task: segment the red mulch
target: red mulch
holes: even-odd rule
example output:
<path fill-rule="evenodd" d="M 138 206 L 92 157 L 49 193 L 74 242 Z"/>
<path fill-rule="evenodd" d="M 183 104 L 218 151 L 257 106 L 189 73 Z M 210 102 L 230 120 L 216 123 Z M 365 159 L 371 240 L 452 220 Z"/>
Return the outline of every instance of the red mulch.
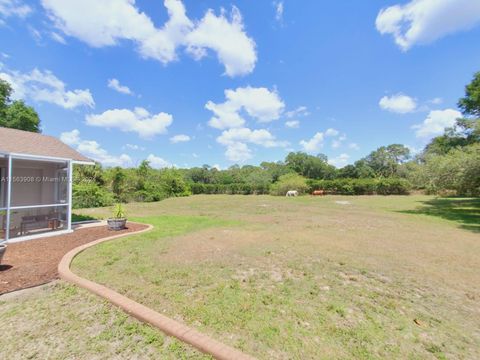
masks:
<path fill-rule="evenodd" d="M 146 225 L 129 223 L 127 229 L 119 231 L 115 231 L 109 230 L 107 226 L 102 226 L 86 228 L 76 230 L 72 233 L 68 234 L 9 244 L 0 266 L 0 294 L 39 285 L 58 279 L 57 266 L 63 256 L 69 251 L 74 248 L 89 242 L 114 235 L 138 231 L 147 227 Z"/>

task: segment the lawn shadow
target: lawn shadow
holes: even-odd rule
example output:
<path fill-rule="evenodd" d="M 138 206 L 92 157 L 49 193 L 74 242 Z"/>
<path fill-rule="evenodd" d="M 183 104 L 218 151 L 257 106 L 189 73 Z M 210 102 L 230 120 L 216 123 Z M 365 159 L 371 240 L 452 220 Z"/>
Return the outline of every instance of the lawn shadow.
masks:
<path fill-rule="evenodd" d="M 80 214 L 72 213 L 72 217 L 71 218 L 73 223 L 78 222 L 90 221 L 99 220 L 94 217 L 88 215 L 84 215 Z"/>
<path fill-rule="evenodd" d="M 460 228 L 475 232 L 480 232 L 480 198 L 437 198 L 426 201 L 421 201 L 422 205 L 416 209 L 412 210 L 404 210 L 398 212 L 410 214 L 420 214 L 438 217 L 458 223 Z"/>

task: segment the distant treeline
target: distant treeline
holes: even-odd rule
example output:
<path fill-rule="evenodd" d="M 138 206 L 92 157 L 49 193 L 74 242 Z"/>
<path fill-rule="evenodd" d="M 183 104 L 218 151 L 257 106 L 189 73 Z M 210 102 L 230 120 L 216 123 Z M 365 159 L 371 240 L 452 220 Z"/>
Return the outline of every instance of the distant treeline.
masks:
<path fill-rule="evenodd" d="M 317 190 L 323 190 L 324 194 L 341 195 L 404 195 L 408 194 L 412 187 L 409 181 L 405 179 L 395 178 L 385 178 L 383 179 L 346 179 L 324 180 L 307 179 L 305 183 L 306 187 L 302 186 L 302 190 L 306 189 L 305 193 L 312 193 Z M 271 185 L 260 185 L 240 183 L 226 184 L 212 184 L 192 183 L 190 186 L 192 194 L 216 194 L 259 195 L 265 194 L 284 195 L 283 191 L 272 192 L 276 188 Z M 299 187 L 291 187 L 295 189 Z"/>
<path fill-rule="evenodd" d="M 407 195 L 412 189 L 434 194 L 476 196 L 480 195 L 480 121 L 476 119 L 459 119 L 454 127 L 446 130 L 445 134 L 433 139 L 426 147 L 423 152 L 412 157 L 408 148 L 399 144 L 381 147 L 351 165 L 338 169 L 328 163 L 325 155 L 312 156 L 301 152 L 289 153 L 283 162 L 264 162 L 257 166 L 233 166 L 225 170 L 219 170 L 208 165 L 187 169 L 153 169 L 147 161 L 143 161 L 138 168 L 103 168 L 98 164 L 94 166 L 80 166 L 75 168 L 74 187 L 74 207 L 88 207 L 107 206 L 117 202 L 128 202 L 135 201 L 146 202 L 159 201 L 169 197 L 188 196 L 192 194 L 232 194 L 253 195 L 267 194 L 283 196 L 289 190 L 296 190 L 303 194 L 310 193 L 316 190 L 323 190 L 327 194 L 358 195 Z"/>

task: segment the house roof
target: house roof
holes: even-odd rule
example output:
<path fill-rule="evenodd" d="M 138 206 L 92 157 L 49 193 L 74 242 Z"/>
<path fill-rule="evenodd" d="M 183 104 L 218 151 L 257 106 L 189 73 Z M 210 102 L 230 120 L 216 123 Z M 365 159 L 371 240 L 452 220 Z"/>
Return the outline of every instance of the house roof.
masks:
<path fill-rule="evenodd" d="M 75 161 L 88 162 L 93 162 L 92 160 L 84 156 L 55 137 L 31 132 L 13 129 L 0 127 L 0 152 L 7 153 L 13 153 L 25 155 L 43 156 L 70 159 Z"/>

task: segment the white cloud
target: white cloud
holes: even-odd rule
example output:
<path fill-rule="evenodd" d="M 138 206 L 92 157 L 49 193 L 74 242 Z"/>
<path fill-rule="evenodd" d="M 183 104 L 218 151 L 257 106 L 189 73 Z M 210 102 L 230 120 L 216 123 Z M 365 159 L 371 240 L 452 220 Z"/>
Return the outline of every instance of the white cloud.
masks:
<path fill-rule="evenodd" d="M 436 97 L 429 101 L 429 103 L 436 105 L 439 105 L 443 103 L 443 99 L 439 97 Z"/>
<path fill-rule="evenodd" d="M 219 60 L 225 67 L 225 73 L 232 77 L 251 73 L 254 69 L 257 59 L 255 42 L 245 34 L 241 12 L 233 5 L 231 13 L 231 20 L 227 18 L 224 10 L 222 10 L 220 15 L 216 16 L 212 10 L 208 10 L 204 17 L 186 37 L 186 43 L 188 46 L 188 50 L 196 59 L 200 59 L 206 55 L 206 50 L 210 49 L 216 52 Z"/>
<path fill-rule="evenodd" d="M 0 73 L 0 78 L 10 83 L 14 91 L 13 96 L 14 99 L 22 99 L 29 98 L 35 101 L 55 104 L 66 109 L 71 109 L 82 106 L 94 107 L 95 103 L 89 89 L 81 90 L 66 90 L 66 84 L 59 79 L 50 71 L 42 71 L 35 68 L 29 73 L 23 73 L 16 71 L 4 69 L 6 71 Z"/>
<path fill-rule="evenodd" d="M 286 112 L 285 115 L 287 118 L 300 117 L 306 116 L 310 115 L 310 114 L 307 107 L 305 106 L 301 106 L 297 108 L 297 109 L 289 111 Z"/>
<path fill-rule="evenodd" d="M 334 158 L 328 160 L 328 163 L 335 166 L 335 167 L 339 168 L 343 167 L 348 164 L 350 157 L 348 154 L 344 153 L 343 153 L 338 156 Z"/>
<path fill-rule="evenodd" d="M 168 12 L 168 20 L 161 28 L 157 28 L 150 17 L 145 13 L 140 11 L 133 0 L 104 0 L 100 3 L 96 0 L 71 1 L 59 0 L 42 0 L 42 4 L 47 11 L 55 26 L 69 36 L 75 37 L 94 47 L 115 46 L 123 40 L 133 41 L 137 46 L 137 50 L 142 57 L 154 59 L 166 64 L 177 59 L 177 50 L 181 45 L 197 60 L 207 55 L 208 50 L 215 51 L 219 60 L 224 66 L 226 74 L 230 76 L 244 75 L 253 71 L 257 59 L 255 42 L 245 33 L 242 17 L 238 9 L 233 7 L 229 18 L 223 9 L 218 17 L 210 8 L 200 21 L 193 21 L 187 17 L 184 3 L 179 0 L 165 0 L 164 4 Z M 85 16 L 85 9 L 88 9 L 88 16 Z"/>
<path fill-rule="evenodd" d="M 35 41 L 38 45 L 42 45 L 43 36 L 41 32 L 32 26 L 30 25 L 29 24 L 28 29 L 31 35 Z"/>
<path fill-rule="evenodd" d="M 289 128 L 299 128 L 300 124 L 301 123 L 297 120 L 290 120 L 285 122 L 285 126 Z"/>
<path fill-rule="evenodd" d="M 324 135 L 322 132 L 318 132 L 309 140 L 302 140 L 301 139 L 300 144 L 306 152 L 311 153 L 316 153 L 320 151 L 320 150 L 323 146 L 324 139 Z"/>
<path fill-rule="evenodd" d="M 87 125 L 108 128 L 117 128 L 125 132 L 134 132 L 143 138 L 151 138 L 158 134 L 164 134 L 173 121 L 172 115 L 162 112 L 155 114 L 150 114 L 145 108 L 138 107 L 133 110 L 123 109 L 116 109 L 108 110 L 100 114 L 91 114 L 86 116 L 86 121 Z"/>
<path fill-rule="evenodd" d="M 336 139 L 335 138 L 332 142 L 332 148 L 335 149 L 339 148 L 342 144 L 342 142 L 340 140 Z"/>
<path fill-rule="evenodd" d="M 387 96 L 382 97 L 379 102 L 379 106 L 384 110 L 397 113 L 403 114 L 413 112 L 417 107 L 416 101 L 409 96 L 402 94 L 397 94 L 389 97 Z"/>
<path fill-rule="evenodd" d="M 149 161 L 150 165 L 154 168 L 159 169 L 163 168 L 172 167 L 173 165 L 167 161 L 162 158 L 156 156 L 152 154 L 150 154 L 147 158 L 146 160 Z"/>
<path fill-rule="evenodd" d="M 480 1 L 474 0 L 413 0 L 404 5 L 395 5 L 382 9 L 379 13 L 376 20 L 376 28 L 382 34 L 391 34 L 394 38 L 396 43 L 401 49 L 405 51 L 418 44 L 425 44 L 430 43 L 445 36 L 456 32 L 468 30 L 472 28 L 480 23 Z"/>
<path fill-rule="evenodd" d="M 146 148 L 135 144 L 126 144 L 125 147 L 126 148 L 133 150 L 139 151 L 143 151 L 147 149 Z"/>
<path fill-rule="evenodd" d="M 80 139 L 80 133 L 78 129 L 75 129 L 69 132 L 65 132 L 61 133 L 60 138 L 60 140 L 66 144 L 71 146 L 78 145 L 78 144 L 81 140 Z"/>
<path fill-rule="evenodd" d="M 282 22 L 283 20 L 284 9 L 284 5 L 283 1 L 274 1 L 273 4 L 275 8 L 275 17 L 277 21 Z"/>
<path fill-rule="evenodd" d="M 66 43 L 66 41 L 63 36 L 62 36 L 55 32 L 51 32 L 50 35 L 50 36 L 53 40 L 57 42 L 65 45 Z"/>
<path fill-rule="evenodd" d="M 331 144 L 332 148 L 335 149 L 341 147 L 343 143 L 346 139 L 346 135 L 345 134 L 341 135 L 339 131 L 335 129 L 331 128 L 330 128 L 325 131 L 324 136 L 327 137 L 331 137 L 333 138 Z"/>
<path fill-rule="evenodd" d="M 311 153 L 318 153 L 324 145 L 325 138 L 329 137 L 332 138 L 332 148 L 337 148 L 341 146 L 343 142 L 346 138 L 345 134 L 341 135 L 339 131 L 333 128 L 329 128 L 324 132 L 318 132 L 309 140 L 301 140 L 300 144 L 306 152 Z"/>
<path fill-rule="evenodd" d="M 133 95 L 133 93 L 130 89 L 129 87 L 125 86 L 120 84 L 119 80 L 115 78 L 108 80 L 108 87 L 120 93 L 129 95 Z"/>
<path fill-rule="evenodd" d="M 16 16 L 17 17 L 24 18 L 31 14 L 33 10 L 30 6 L 26 5 L 20 0 L 0 0 L 0 15 L 4 17 Z"/>
<path fill-rule="evenodd" d="M 348 138 L 344 135 L 343 135 L 339 137 L 339 138 L 332 141 L 332 148 L 338 148 L 342 146 L 343 144 L 343 142 Z"/>
<path fill-rule="evenodd" d="M 185 7 L 181 1 L 175 0 L 165 0 L 164 4 L 167 9 L 169 18 L 161 29 L 156 29 L 151 20 L 145 13 L 141 13 L 142 17 L 141 23 L 149 24 L 146 33 L 137 33 L 135 28 L 130 29 L 132 36 L 139 44 L 139 51 L 142 56 L 146 58 L 152 58 L 166 64 L 177 59 L 177 55 L 176 51 L 178 46 L 184 42 L 185 36 L 193 29 L 193 24 L 187 16 Z M 134 12 L 138 15 L 138 9 L 133 6 L 135 4 L 130 4 L 130 11 Z M 120 12 L 119 14 L 113 14 L 113 16 L 121 16 Z M 116 2 L 124 2 L 124 0 L 118 1 Z"/>
<path fill-rule="evenodd" d="M 349 148 L 355 150 L 359 150 L 360 148 L 358 144 L 354 143 L 350 143 L 348 146 Z"/>
<path fill-rule="evenodd" d="M 288 143 L 282 141 L 278 141 L 268 130 L 262 129 L 256 130 L 252 130 L 248 128 L 236 128 L 224 131 L 217 139 L 218 142 L 223 145 L 228 145 L 237 142 L 243 142 L 250 143 L 263 146 L 268 148 L 275 147 L 282 147 L 287 145 Z"/>
<path fill-rule="evenodd" d="M 331 128 L 330 128 L 325 131 L 325 136 L 335 137 L 339 135 L 339 131 L 335 129 Z"/>
<path fill-rule="evenodd" d="M 127 167 L 132 165 L 132 160 L 129 155 L 125 154 L 121 154 L 120 156 L 114 156 L 110 154 L 104 149 L 100 145 L 98 142 L 90 140 L 83 140 L 80 138 L 80 134 L 79 130 L 75 129 L 69 132 L 65 132 L 60 135 L 60 139 L 65 143 L 71 146 L 76 148 L 79 152 L 88 157 L 96 161 L 101 163 L 106 166 L 116 166 Z"/>
<path fill-rule="evenodd" d="M 234 90 L 225 90 L 226 102 L 217 104 L 210 101 L 206 104 L 205 108 L 215 113 L 209 122 L 209 126 L 219 129 L 224 129 L 242 127 L 246 122 L 240 113 L 243 110 L 251 117 L 262 123 L 270 122 L 279 119 L 285 105 L 279 96 L 276 91 L 271 91 L 264 87 L 258 88 L 247 87 Z"/>
<path fill-rule="evenodd" d="M 224 130 L 221 135 L 217 138 L 218 142 L 226 147 L 225 155 L 230 161 L 237 162 L 244 162 L 252 157 L 252 151 L 247 144 L 253 144 L 265 147 L 283 147 L 289 144 L 286 142 L 277 140 L 267 129 L 252 130 L 245 127 L 246 121 L 243 115 L 247 115 L 251 118 L 256 120 L 260 123 L 267 123 L 279 119 L 285 107 L 285 105 L 275 90 L 271 91 L 266 88 L 258 88 L 246 87 L 233 90 L 226 90 L 225 95 L 226 101 L 222 103 L 217 104 L 210 101 L 205 105 L 206 109 L 212 111 L 214 115 L 208 123 L 211 127 Z"/>
<path fill-rule="evenodd" d="M 176 144 L 174 143 L 187 142 L 191 140 L 190 136 L 182 134 L 178 134 L 180 135 L 176 135 L 170 138 L 170 142 Z"/>
<path fill-rule="evenodd" d="M 445 128 L 452 127 L 455 123 L 456 119 L 461 118 L 462 114 L 458 111 L 453 109 L 446 109 L 444 110 L 435 110 L 430 112 L 426 119 L 420 124 L 414 125 L 412 128 L 416 130 L 415 133 L 417 137 L 422 138 L 428 138 L 443 134 Z"/>
<path fill-rule="evenodd" d="M 251 151 L 245 143 L 236 142 L 228 145 L 225 155 L 227 159 L 233 162 L 239 162 L 241 163 L 246 161 L 251 158 L 252 158 L 252 153 Z"/>
<path fill-rule="evenodd" d="M 217 139 L 217 142 L 227 147 L 225 155 L 230 161 L 239 162 L 245 161 L 252 157 L 252 153 L 247 144 L 254 144 L 268 148 L 277 147 L 284 147 L 288 145 L 288 142 L 280 141 L 275 138 L 275 136 L 265 129 L 253 130 L 246 128 L 236 128 L 224 131 Z"/>

